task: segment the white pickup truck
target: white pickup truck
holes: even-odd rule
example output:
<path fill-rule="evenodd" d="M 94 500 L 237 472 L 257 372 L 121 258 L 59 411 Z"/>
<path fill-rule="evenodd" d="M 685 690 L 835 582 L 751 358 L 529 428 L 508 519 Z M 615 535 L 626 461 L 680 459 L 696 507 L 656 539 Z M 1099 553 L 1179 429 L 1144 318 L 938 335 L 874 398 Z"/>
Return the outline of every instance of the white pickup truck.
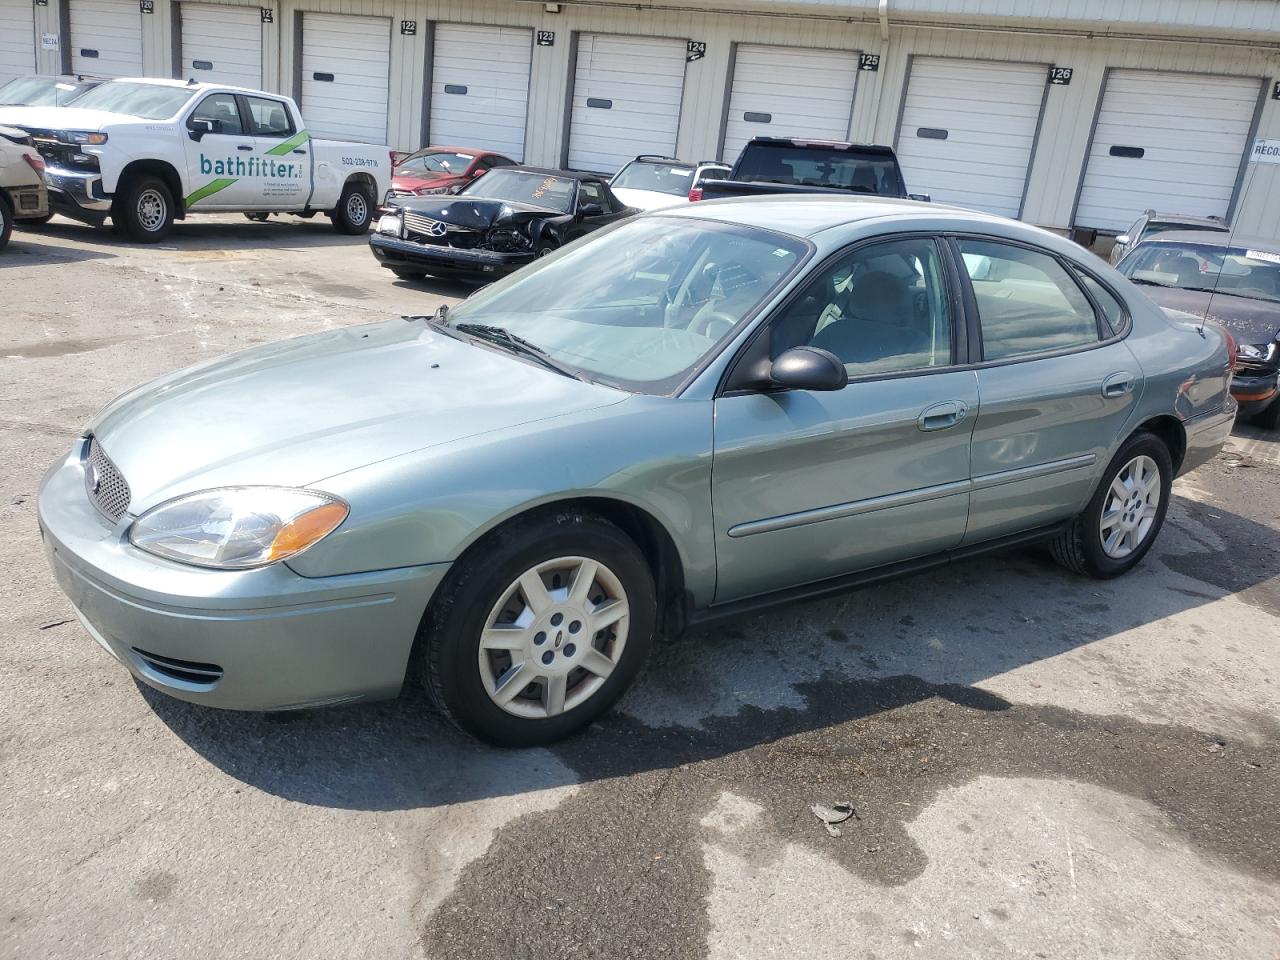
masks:
<path fill-rule="evenodd" d="M 122 79 L 104 83 L 80 97 L 71 107 L 0 107 L 0 122 L 25 130 L 47 163 L 46 178 L 54 211 L 79 220 L 100 225 L 109 215 L 116 230 L 139 242 L 158 242 L 168 234 L 175 219 L 202 212 L 243 212 L 252 217 L 287 211 L 306 217 L 324 211 L 341 233 L 362 234 L 368 229 L 378 201 L 390 186 L 391 154 L 386 146 L 310 138 L 295 102 L 281 95 L 214 84 L 157 79 Z"/>

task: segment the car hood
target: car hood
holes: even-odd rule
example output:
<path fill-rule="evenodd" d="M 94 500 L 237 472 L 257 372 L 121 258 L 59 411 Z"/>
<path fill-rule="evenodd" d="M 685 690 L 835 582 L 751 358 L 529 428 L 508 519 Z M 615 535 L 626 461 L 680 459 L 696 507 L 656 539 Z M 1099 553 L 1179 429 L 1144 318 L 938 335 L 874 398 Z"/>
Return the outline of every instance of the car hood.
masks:
<path fill-rule="evenodd" d="M 518 224 L 541 218 L 568 216 L 554 210 L 507 200 L 459 196 L 447 199 L 421 198 L 397 200 L 396 205 L 418 214 L 447 223 L 475 230 L 482 230 L 499 225 Z"/>
<path fill-rule="evenodd" d="M 79 108 L 72 106 L 15 106 L 0 108 L 0 123 L 26 128 L 93 131 L 99 131 L 106 127 L 133 124 L 148 124 L 165 123 L 107 111 Z"/>
<path fill-rule="evenodd" d="M 673 195 L 657 191 L 642 190 L 627 188 L 612 188 L 612 192 L 627 206 L 642 211 L 646 211 L 688 204 L 688 196 L 680 195 Z"/>
<path fill-rule="evenodd" d="M 1280 304 L 1236 296 L 1221 292 L 1212 293 L 1153 285 L 1143 285 L 1142 290 L 1152 300 L 1165 309 L 1191 316 L 1198 320 L 1206 319 L 1226 327 L 1239 343 L 1265 344 L 1276 338 L 1280 328 Z"/>
<path fill-rule="evenodd" d="M 486 347 L 474 345 L 433 330 L 422 321 L 395 320 L 369 326 L 346 328 L 263 346 L 174 373 L 121 396 L 99 414 L 89 429 L 131 485 L 133 514 L 183 493 L 229 485 L 304 486 L 403 453 L 620 402 L 626 393 L 573 379 Z"/>

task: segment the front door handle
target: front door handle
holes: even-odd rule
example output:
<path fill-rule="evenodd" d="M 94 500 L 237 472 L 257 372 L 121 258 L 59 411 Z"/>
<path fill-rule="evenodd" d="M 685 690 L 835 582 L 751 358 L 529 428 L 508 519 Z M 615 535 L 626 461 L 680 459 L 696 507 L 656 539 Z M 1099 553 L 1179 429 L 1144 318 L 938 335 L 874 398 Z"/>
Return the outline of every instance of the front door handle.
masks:
<path fill-rule="evenodd" d="M 925 409 L 917 419 L 918 428 L 924 432 L 928 432 L 950 428 L 962 422 L 967 415 L 967 406 L 964 402 L 957 400 L 950 400 L 937 403 Z"/>
<path fill-rule="evenodd" d="M 251 145 L 240 144 L 242 145 L 238 145 L 237 149 L 241 151 L 251 151 L 255 148 Z"/>
<path fill-rule="evenodd" d="M 1102 396 L 1109 398 L 1117 398 L 1125 396 L 1132 392 L 1136 384 L 1136 376 L 1127 370 L 1109 375 L 1103 380 L 1101 390 Z"/>
<path fill-rule="evenodd" d="M 304 149 L 299 149 L 301 148 L 291 151 L 295 154 L 304 155 L 308 152 Z"/>

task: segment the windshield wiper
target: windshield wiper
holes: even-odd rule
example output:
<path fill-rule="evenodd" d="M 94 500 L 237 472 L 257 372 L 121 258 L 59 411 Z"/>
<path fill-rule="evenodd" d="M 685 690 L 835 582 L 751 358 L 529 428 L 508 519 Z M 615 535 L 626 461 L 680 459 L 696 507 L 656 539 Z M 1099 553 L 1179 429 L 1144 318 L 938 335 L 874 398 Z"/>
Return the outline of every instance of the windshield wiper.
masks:
<path fill-rule="evenodd" d="M 576 369 L 553 358 L 546 350 L 500 326 L 476 323 L 463 322 L 451 328 L 455 330 L 496 344 L 508 346 L 514 352 L 536 360 L 544 366 L 568 377 L 585 382 L 592 382 L 589 378 Z"/>
<path fill-rule="evenodd" d="M 1130 277 L 1131 282 L 1136 284 L 1157 286 L 1166 287 L 1171 286 L 1157 281 L 1142 278 Z"/>

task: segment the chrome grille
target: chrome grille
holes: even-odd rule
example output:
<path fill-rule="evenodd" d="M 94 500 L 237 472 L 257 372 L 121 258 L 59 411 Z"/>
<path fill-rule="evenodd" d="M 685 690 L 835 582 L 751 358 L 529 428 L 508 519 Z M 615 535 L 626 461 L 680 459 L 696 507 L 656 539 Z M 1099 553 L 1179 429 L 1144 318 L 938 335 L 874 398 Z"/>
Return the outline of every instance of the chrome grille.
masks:
<path fill-rule="evenodd" d="M 468 249 L 477 247 L 484 236 L 481 232 L 436 220 L 407 210 L 404 215 L 404 229 L 409 238 L 422 243 L 442 245 Z"/>
<path fill-rule="evenodd" d="M 126 480 L 95 439 L 91 437 L 84 463 L 86 492 L 98 510 L 114 522 L 118 521 L 127 511 L 131 497 L 131 491 Z"/>

